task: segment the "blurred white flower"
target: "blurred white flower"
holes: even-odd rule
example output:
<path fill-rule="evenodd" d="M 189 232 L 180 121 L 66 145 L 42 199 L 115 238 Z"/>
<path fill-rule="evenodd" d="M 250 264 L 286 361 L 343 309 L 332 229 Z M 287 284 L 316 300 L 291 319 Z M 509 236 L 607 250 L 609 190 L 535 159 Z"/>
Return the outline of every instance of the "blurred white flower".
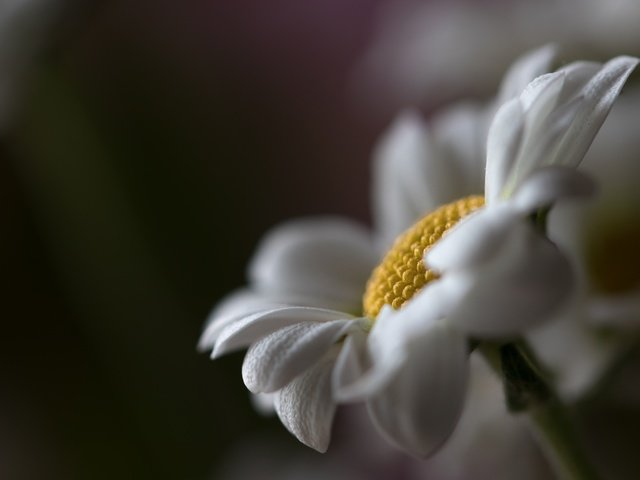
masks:
<path fill-rule="evenodd" d="M 494 116 L 487 136 L 485 198 L 460 186 L 479 186 L 475 181 L 460 181 L 460 175 L 478 174 L 478 167 L 453 172 L 442 155 L 419 157 L 405 154 L 403 142 L 397 142 L 392 137 L 416 138 L 405 131 L 422 128 L 414 116 L 405 117 L 390 140 L 404 154 L 391 149 L 379 163 L 379 172 L 389 172 L 379 181 L 379 206 L 394 205 L 382 211 L 382 217 L 413 207 L 426 213 L 420 200 L 428 190 L 428 202 L 441 206 L 462 192 L 466 197 L 434 210 L 399 238 L 367 283 L 367 278 L 378 257 L 376 247 L 366 232 L 347 223 L 323 222 L 292 224 L 275 231 L 262 245 L 251 269 L 251 290 L 235 295 L 212 314 L 201 340 L 201 348 L 213 348 L 213 357 L 250 345 L 243 367 L 244 382 L 253 393 L 276 393 L 275 408 L 282 421 L 301 441 L 323 452 L 328 446 L 335 401 L 366 400 L 375 423 L 393 443 L 420 457 L 433 452 L 451 434 L 461 413 L 468 378 L 468 338 L 511 337 L 550 317 L 564 302 L 572 289 L 571 269 L 563 254 L 532 224 L 531 216 L 549 208 L 560 198 L 590 194 L 592 184 L 574 168 L 580 162 L 636 61 L 622 56 L 604 65 L 579 62 L 533 80 L 518 97 L 508 99 L 549 63 L 548 49 L 528 56 L 509 74 L 502 90 L 507 100 Z M 486 129 L 485 117 L 473 115 L 457 120 L 479 133 Z M 473 159 L 484 158 L 484 148 L 470 150 Z M 367 284 L 362 310 L 358 300 Z M 427 183 L 412 182 L 424 173 Z M 398 165 L 389 165 L 399 158 L 406 158 Z M 412 169 L 423 162 L 423 169 Z"/>
<path fill-rule="evenodd" d="M 550 0 L 535 2 L 524 0 L 505 0 L 480 3 L 466 0 L 438 1 L 405 0 L 384 5 L 379 14 L 374 40 L 356 73 L 357 90 L 367 92 L 366 102 L 388 102 L 393 105 L 414 104 L 428 100 L 440 102 L 462 94 L 490 92 L 507 65 L 524 51 L 551 40 L 563 46 L 562 58 L 572 58 L 602 56 L 606 58 L 619 52 L 640 53 L 640 3 L 634 0 L 615 0 L 611 2 L 596 0 Z"/>
<path fill-rule="evenodd" d="M 637 179 L 640 175 L 640 138 L 637 120 L 640 109 L 640 91 L 633 88 L 625 92 L 624 101 L 617 104 L 580 167 L 598 182 L 598 194 L 588 202 L 559 206 L 550 217 L 549 236 L 569 254 L 579 279 L 579 292 L 568 312 L 559 319 L 534 331 L 530 338 L 540 358 L 550 370 L 560 392 L 566 400 L 573 401 L 585 395 L 637 339 L 637 334 L 640 323 L 640 254 L 637 246 L 640 241 L 640 192 L 637 187 Z"/>

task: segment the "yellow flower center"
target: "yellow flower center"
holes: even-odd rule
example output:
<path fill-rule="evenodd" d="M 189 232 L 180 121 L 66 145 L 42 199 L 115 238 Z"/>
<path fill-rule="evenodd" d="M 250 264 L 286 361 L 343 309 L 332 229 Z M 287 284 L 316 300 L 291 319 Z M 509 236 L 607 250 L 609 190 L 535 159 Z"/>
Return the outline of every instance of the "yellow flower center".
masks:
<path fill-rule="evenodd" d="M 423 259 L 425 254 L 441 237 L 448 230 L 464 217 L 484 205 L 484 196 L 470 196 L 442 206 L 425 216 L 398 238 L 379 266 L 374 270 L 368 282 L 363 299 L 364 314 L 374 320 L 384 305 L 390 305 L 393 309 L 398 309 L 429 282 L 437 278 L 435 273 L 424 266 Z"/>

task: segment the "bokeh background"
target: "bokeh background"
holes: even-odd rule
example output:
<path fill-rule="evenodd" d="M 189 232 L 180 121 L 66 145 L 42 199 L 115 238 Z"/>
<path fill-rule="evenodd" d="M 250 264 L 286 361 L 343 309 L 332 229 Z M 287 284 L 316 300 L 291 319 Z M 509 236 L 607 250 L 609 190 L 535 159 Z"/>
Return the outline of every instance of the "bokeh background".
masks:
<path fill-rule="evenodd" d="M 0 140 L 1 250 L 4 303 L 0 355 L 0 479 L 215 479 L 222 461 L 248 436 L 265 432 L 272 439 L 301 449 L 277 422 L 254 413 L 239 374 L 242 354 L 212 362 L 195 348 L 205 318 L 217 300 L 244 282 L 245 265 L 262 233 L 286 217 L 314 214 L 341 214 L 368 220 L 368 159 L 373 140 L 385 121 L 384 115 L 366 111 L 351 101 L 351 71 L 369 36 L 376 0 L 334 0 L 321 2 L 226 0 L 214 1 L 110 0 L 101 2 L 60 2 L 37 21 L 39 40 L 21 54 L 34 56 L 18 80 L 20 99 Z M 34 40 L 35 29 L 17 41 Z"/>
<path fill-rule="evenodd" d="M 561 61 L 581 53 L 600 60 L 614 53 L 640 54 L 635 0 L 583 1 L 590 11 L 575 9 L 577 0 L 548 0 L 534 12 L 525 0 L 431 0 L 273 0 L 266 2 L 246 0 L 0 0 L 0 252 L 4 311 L 0 339 L 0 479 L 190 479 L 247 478 L 247 463 L 263 469 L 295 457 L 297 462 L 314 457 L 274 420 L 255 413 L 240 377 L 241 353 L 212 362 L 195 348 L 204 322 L 214 303 L 245 281 L 245 266 L 262 234 L 280 221 L 298 216 L 338 214 L 370 224 L 370 159 L 377 138 L 402 106 L 417 105 L 425 112 L 467 93 L 479 98 L 494 91 L 505 66 L 523 50 L 554 40 L 570 46 Z M 11 7 L 31 3 L 29 14 L 12 18 Z M 348 435 L 349 422 L 338 422 L 336 440 Z M 465 6 L 461 9 L 430 10 L 432 4 Z M 367 452 L 360 452 L 359 462 L 367 464 Z"/>

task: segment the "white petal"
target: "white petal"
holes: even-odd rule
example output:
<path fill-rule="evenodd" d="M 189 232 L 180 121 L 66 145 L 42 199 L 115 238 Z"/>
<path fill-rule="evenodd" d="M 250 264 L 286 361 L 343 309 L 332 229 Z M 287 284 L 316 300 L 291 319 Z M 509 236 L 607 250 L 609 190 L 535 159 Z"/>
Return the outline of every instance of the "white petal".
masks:
<path fill-rule="evenodd" d="M 429 185 L 432 200 L 438 206 L 472 194 L 482 194 L 484 186 L 487 130 L 488 126 L 486 108 L 477 104 L 466 102 L 460 102 L 440 113 L 432 119 L 432 125 L 434 152 L 450 169 L 442 169 L 440 177 L 436 178 L 431 174 L 431 181 L 437 185 Z"/>
<path fill-rule="evenodd" d="M 376 149 L 374 160 L 374 208 L 378 230 L 382 232 L 382 246 L 388 247 L 398 235 L 413 224 L 427 212 L 472 192 L 481 193 L 483 185 L 484 151 L 486 145 L 485 120 L 484 110 L 470 103 L 461 103 L 445 111 L 433 119 L 433 124 L 428 127 L 417 112 L 407 111 L 398 117 Z"/>
<path fill-rule="evenodd" d="M 439 130 L 434 138 L 419 114 L 413 111 L 406 111 L 395 120 L 389 132 L 383 137 L 374 154 L 374 208 L 378 230 L 383 233 L 382 246 L 388 247 L 398 235 L 426 213 L 440 205 L 451 201 L 456 198 L 468 172 L 469 168 L 461 168 L 460 163 L 471 163 L 464 159 L 457 159 L 452 151 L 448 147 L 449 128 L 465 124 L 466 117 L 475 115 L 471 109 L 456 109 L 441 117 L 437 126 Z M 456 132 L 460 135 L 469 132 Z M 474 147 L 474 152 L 481 153 Z"/>
<path fill-rule="evenodd" d="M 565 74 L 565 81 L 562 93 L 559 99 L 559 104 L 571 101 L 572 98 L 580 95 L 580 93 L 584 87 L 598 71 L 602 68 L 602 64 L 597 62 L 577 61 L 569 64 L 558 70 Z"/>
<path fill-rule="evenodd" d="M 244 317 L 260 312 L 282 308 L 291 305 L 301 305 L 318 307 L 322 305 L 313 305 L 313 299 L 285 294 L 268 294 L 247 289 L 243 289 L 232 293 L 223 299 L 212 311 L 207 320 L 198 345 L 199 350 L 206 350 L 212 348 L 222 330 Z"/>
<path fill-rule="evenodd" d="M 318 361 L 333 345 L 351 329 L 358 328 L 357 323 L 352 320 L 336 320 L 324 323 L 300 323 L 283 328 L 273 333 L 252 345 L 246 354 L 242 369 L 243 380 L 248 389 L 254 393 L 263 392 L 269 393 L 281 388 L 298 375 Z"/>
<path fill-rule="evenodd" d="M 361 401 L 384 388 L 398 371 L 406 362 L 406 353 L 402 345 L 397 344 L 392 337 L 389 342 L 383 350 L 373 348 L 374 354 L 356 340 L 349 338 L 350 342 L 343 348 L 334 371 L 333 386 L 334 398 L 340 402 L 348 402 Z"/>
<path fill-rule="evenodd" d="M 552 372 L 553 381 L 563 399 L 568 402 L 573 402 L 588 393 L 591 388 L 598 382 L 617 356 L 620 345 L 614 338 L 608 338 L 589 330 L 585 324 L 581 307 L 585 306 L 583 302 L 577 309 L 572 309 L 571 313 L 576 315 L 564 316 L 556 321 L 549 322 L 530 332 L 527 337 L 541 362 Z"/>
<path fill-rule="evenodd" d="M 375 220 L 378 231 L 382 233 L 382 246 L 386 248 L 396 236 L 410 226 L 424 213 L 423 209 L 430 208 L 427 188 L 408 188 L 416 180 L 426 186 L 424 169 L 427 157 L 431 155 L 428 135 L 426 126 L 418 112 L 408 110 L 399 115 L 377 145 L 374 153 L 373 168 L 373 196 Z"/>
<path fill-rule="evenodd" d="M 410 338 L 406 346 L 408 358 L 404 368 L 400 370 L 388 386 L 368 402 L 369 411 L 375 424 L 390 441 L 415 456 L 424 457 L 432 453 L 447 439 L 454 429 L 460 416 L 463 405 L 468 376 L 467 346 L 465 339 L 445 324 L 441 322 L 433 326 L 422 335 Z"/>
<path fill-rule="evenodd" d="M 431 283 L 423 289 L 409 302 L 398 311 L 386 305 L 380 313 L 369 335 L 368 342 L 368 355 L 360 351 L 352 352 L 356 358 L 352 358 L 353 371 L 348 376 L 336 369 L 336 375 L 342 375 L 341 382 L 337 382 L 333 393 L 342 401 L 354 401 L 366 399 L 385 388 L 400 369 L 406 368 L 408 351 L 407 344 L 431 330 L 432 326 L 442 320 L 467 292 L 468 283 L 458 281 L 457 277 L 449 276 Z"/>
<path fill-rule="evenodd" d="M 577 166 L 581 161 L 605 119 L 628 77 L 639 62 L 636 58 L 622 56 L 617 57 L 606 63 L 598 73 L 584 87 L 581 91 L 583 98 L 582 107 L 566 135 L 553 163 L 571 166 Z"/>
<path fill-rule="evenodd" d="M 480 210 L 470 215 L 445 234 L 425 255 L 425 263 L 428 267 L 440 272 L 472 267 L 483 263 L 498 254 L 508 240 L 508 234 L 513 225 L 521 221 L 519 214 L 507 205 L 495 205 Z"/>
<path fill-rule="evenodd" d="M 280 329 L 299 323 L 327 322 L 350 317 L 346 313 L 329 310 L 305 307 L 285 307 L 267 310 L 263 310 L 239 319 L 227 325 L 218 333 L 212 354 L 213 359 L 232 351 L 245 348 L 254 342 Z"/>
<path fill-rule="evenodd" d="M 458 273 L 474 283 L 468 294 L 450 314 L 449 321 L 461 330 L 472 336 L 483 338 L 502 338 L 517 335 L 530 328 L 550 319 L 570 297 L 574 284 L 573 272 L 567 259 L 552 243 L 535 231 L 525 218 L 519 223 L 514 225 L 508 233 L 508 237 L 497 255 L 479 267 Z"/>
<path fill-rule="evenodd" d="M 532 81 L 536 78 L 548 72 L 557 53 L 557 47 L 554 45 L 547 45 L 527 53 L 514 62 L 505 75 L 502 82 L 498 98 L 499 104 L 506 102 L 517 96 Z"/>
<path fill-rule="evenodd" d="M 516 192 L 513 198 L 513 203 L 520 211 L 528 213 L 544 207 L 549 207 L 559 200 L 565 198 L 587 197 L 594 194 L 596 187 L 594 181 L 587 175 L 573 168 L 563 167 L 545 167 L 538 170 L 531 175 Z"/>
<path fill-rule="evenodd" d="M 526 140 L 518 159 L 517 167 L 519 171 L 518 175 L 511 178 L 510 188 L 505 188 L 501 195 L 507 199 L 519 186 L 525 177 L 543 165 L 551 163 L 555 155 L 559 145 L 575 117 L 581 105 L 582 98 L 578 97 L 558 107 L 540 122 L 532 121 L 529 114 L 527 119 L 528 123 L 536 123 L 536 130 L 531 126 L 527 131 Z"/>
<path fill-rule="evenodd" d="M 566 79 L 564 72 L 557 72 L 539 77 L 529 84 L 519 97 L 525 111 L 525 131 L 518 155 L 511 168 L 507 179 L 504 183 L 501 193 L 502 198 L 508 198 L 526 176 L 538 166 L 535 162 L 539 160 L 538 150 L 541 134 L 547 131 L 548 125 L 548 116 L 556 107 Z"/>
<path fill-rule="evenodd" d="M 331 373 L 335 359 L 335 354 L 329 353 L 321 361 L 285 387 L 278 394 L 275 406 L 277 414 L 286 428 L 300 441 L 306 445 L 320 452 L 326 452 L 330 440 L 331 428 L 336 407 L 331 394 Z"/>
<path fill-rule="evenodd" d="M 525 111 L 530 111 L 534 112 L 534 117 L 543 117 L 547 114 L 552 111 L 557 104 L 564 86 L 566 75 L 563 71 L 548 73 L 536 78 L 524 88 L 519 97 Z"/>
<path fill-rule="evenodd" d="M 343 344 L 335 365 L 332 376 L 332 390 L 336 401 L 340 402 L 351 401 L 355 397 L 351 393 L 350 387 L 358 382 L 358 380 L 372 367 L 371 360 L 367 347 L 367 334 L 362 330 L 357 329 L 349 334 Z"/>
<path fill-rule="evenodd" d="M 263 415 L 267 416 L 275 414 L 275 404 L 278 393 L 257 393 L 259 394 L 250 393 L 250 399 L 253 406 L 256 411 Z"/>
<path fill-rule="evenodd" d="M 489 130 L 487 142 L 487 159 L 485 183 L 485 197 L 488 204 L 496 201 L 517 157 L 521 146 L 524 127 L 524 111 L 519 99 L 515 98 L 502 106 L 496 114 Z"/>
<path fill-rule="evenodd" d="M 367 230 L 352 222 L 335 219 L 317 219 L 311 220 L 290 222 L 275 229 L 266 236 L 261 243 L 249 269 L 250 279 L 256 289 L 271 293 L 286 293 L 327 299 L 333 305 L 337 302 L 341 302 L 345 309 L 359 308 L 365 284 L 371 271 L 379 259 Z"/>

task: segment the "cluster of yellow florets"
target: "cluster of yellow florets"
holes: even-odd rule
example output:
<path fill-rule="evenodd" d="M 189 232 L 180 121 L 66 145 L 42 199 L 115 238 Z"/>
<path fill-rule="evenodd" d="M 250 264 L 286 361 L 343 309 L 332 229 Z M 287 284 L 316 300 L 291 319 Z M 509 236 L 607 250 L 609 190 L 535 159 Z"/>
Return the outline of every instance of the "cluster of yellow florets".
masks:
<path fill-rule="evenodd" d="M 435 244 L 447 230 L 451 228 L 461 219 L 484 205 L 484 196 L 469 196 L 443 206 L 425 216 L 398 238 L 379 266 L 373 272 L 368 282 L 363 300 L 363 309 L 366 316 L 372 319 L 376 317 L 384 305 L 389 305 L 397 310 L 417 292 L 437 276 L 434 272 L 426 268 L 423 262 L 424 253 Z"/>

